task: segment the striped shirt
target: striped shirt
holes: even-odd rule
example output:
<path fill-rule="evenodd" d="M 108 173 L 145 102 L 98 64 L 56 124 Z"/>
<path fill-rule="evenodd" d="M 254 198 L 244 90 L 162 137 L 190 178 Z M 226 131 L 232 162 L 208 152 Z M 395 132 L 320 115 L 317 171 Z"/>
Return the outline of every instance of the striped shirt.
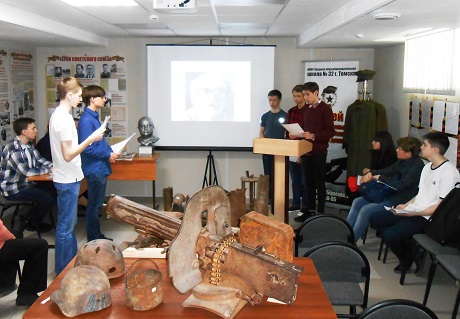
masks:
<path fill-rule="evenodd" d="M 0 169 L 0 193 L 4 196 L 9 196 L 18 193 L 23 189 L 32 185 L 32 183 L 27 180 L 27 176 L 33 176 L 48 173 L 51 171 L 52 163 L 41 156 L 32 143 L 23 144 L 20 139 L 16 136 L 14 140 L 5 145 L 1 154 Z"/>

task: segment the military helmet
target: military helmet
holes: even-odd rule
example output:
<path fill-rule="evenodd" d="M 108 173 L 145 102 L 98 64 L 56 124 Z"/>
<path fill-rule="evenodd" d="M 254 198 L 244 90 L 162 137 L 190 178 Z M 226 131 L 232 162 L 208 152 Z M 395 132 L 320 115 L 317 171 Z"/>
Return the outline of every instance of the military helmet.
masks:
<path fill-rule="evenodd" d="M 75 263 L 75 267 L 83 265 L 89 265 L 94 266 L 102 270 L 107 276 L 110 279 L 118 277 L 125 273 L 125 265 L 121 248 L 110 240 L 104 239 L 97 239 L 87 243 L 79 252 L 77 255 Z"/>
<path fill-rule="evenodd" d="M 110 283 L 105 273 L 97 267 L 86 265 L 73 268 L 66 274 L 61 283 L 60 289 L 51 294 L 51 300 L 57 304 L 64 315 L 68 317 L 74 317 L 82 314 L 101 310 L 107 308 L 112 304 L 112 300 L 110 290 Z"/>

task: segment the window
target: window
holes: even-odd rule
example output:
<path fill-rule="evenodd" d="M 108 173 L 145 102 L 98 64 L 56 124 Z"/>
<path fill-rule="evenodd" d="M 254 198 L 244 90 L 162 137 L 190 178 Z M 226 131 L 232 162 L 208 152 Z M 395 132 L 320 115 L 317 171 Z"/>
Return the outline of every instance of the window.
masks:
<path fill-rule="evenodd" d="M 454 29 L 419 37 L 408 40 L 405 43 L 404 80 L 404 92 L 411 93 L 415 93 L 445 95 L 455 95 L 455 91 L 453 88 L 453 68 L 454 46 Z"/>

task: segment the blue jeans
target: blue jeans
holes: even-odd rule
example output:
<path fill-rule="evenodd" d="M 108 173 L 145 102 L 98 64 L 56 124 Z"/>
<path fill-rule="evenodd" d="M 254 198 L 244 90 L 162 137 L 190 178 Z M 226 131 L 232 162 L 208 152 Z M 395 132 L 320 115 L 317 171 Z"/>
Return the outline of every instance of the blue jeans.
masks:
<path fill-rule="evenodd" d="M 23 189 L 19 192 L 15 194 L 9 196 L 5 196 L 6 199 L 11 200 L 23 200 L 30 201 L 34 202 L 34 206 L 27 215 L 27 217 L 31 223 L 33 225 L 37 227 L 41 224 L 43 219 L 45 215 L 56 203 L 56 191 L 51 187 L 46 187 L 40 188 L 35 185 L 34 186 Z"/>
<path fill-rule="evenodd" d="M 57 192 L 57 219 L 56 232 L 55 255 L 55 267 L 56 277 L 77 254 L 77 242 L 74 230 L 77 220 L 77 215 L 78 199 L 81 181 L 77 182 L 71 183 L 60 183 L 54 182 Z"/>
<path fill-rule="evenodd" d="M 306 189 L 306 184 L 305 173 L 302 169 L 302 165 L 294 162 L 289 161 L 289 168 L 291 179 L 292 184 L 293 200 L 292 205 L 297 207 L 301 207 L 301 198 L 302 200 L 302 206 L 304 209 L 308 209 L 308 201 Z"/>
<path fill-rule="evenodd" d="M 384 206 L 392 206 L 392 202 L 388 200 L 384 200 L 383 202 L 379 203 L 374 203 L 370 202 L 363 197 L 359 197 L 354 199 L 349 213 L 347 219 L 347 221 L 353 229 L 355 237 L 355 241 L 362 237 L 368 227 L 370 222 L 371 216 L 380 211 L 385 211 Z"/>
<path fill-rule="evenodd" d="M 93 174 L 85 176 L 87 181 L 88 191 L 88 201 L 86 211 L 86 221 L 87 241 L 89 241 L 101 238 L 102 234 L 100 230 L 99 215 L 99 210 L 103 203 L 105 196 L 107 181 L 107 175 L 100 175 Z"/>

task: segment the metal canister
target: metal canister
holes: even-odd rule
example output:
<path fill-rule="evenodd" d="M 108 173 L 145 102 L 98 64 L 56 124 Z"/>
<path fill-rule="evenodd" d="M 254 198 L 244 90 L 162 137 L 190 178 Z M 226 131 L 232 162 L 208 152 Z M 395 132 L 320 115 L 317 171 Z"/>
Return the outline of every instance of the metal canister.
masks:
<path fill-rule="evenodd" d="M 125 287 L 127 307 L 137 311 L 144 311 L 155 308 L 157 306 L 162 303 L 162 274 L 154 261 L 149 259 L 138 259 L 129 269 L 126 274 Z"/>

